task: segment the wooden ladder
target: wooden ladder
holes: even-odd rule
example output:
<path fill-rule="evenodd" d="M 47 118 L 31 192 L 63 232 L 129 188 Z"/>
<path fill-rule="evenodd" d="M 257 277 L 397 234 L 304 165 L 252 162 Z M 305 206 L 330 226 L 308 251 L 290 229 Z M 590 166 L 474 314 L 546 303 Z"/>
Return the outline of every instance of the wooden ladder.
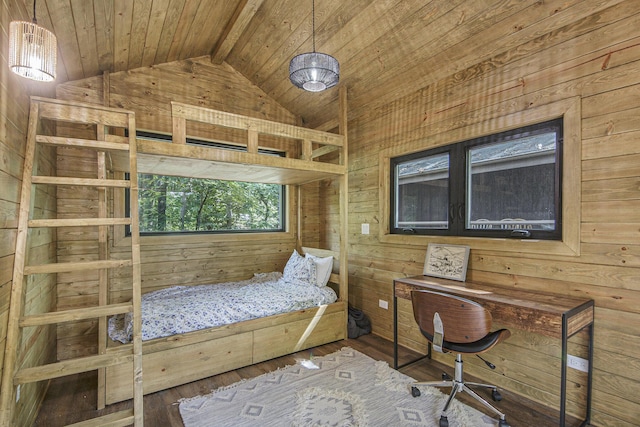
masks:
<path fill-rule="evenodd" d="M 9 307 L 9 314 L 0 403 L 0 427 L 11 427 L 18 389 L 21 385 L 89 371 L 97 370 L 101 383 L 106 367 L 130 362 L 133 366 L 133 408 L 84 421 L 73 426 L 143 426 L 140 250 L 137 197 L 138 193 L 135 129 L 135 117 L 133 112 L 96 105 L 35 97 L 31 101 L 19 212 L 12 286 Z M 97 354 L 36 366 L 25 367 L 18 357 L 23 337 L 23 328 L 44 326 L 97 318 L 99 340 Z M 62 273 L 60 272 L 94 271 L 98 273 L 99 288 L 98 305 L 46 313 L 25 313 L 25 293 L 29 275 Z M 28 265 L 27 257 L 29 230 L 35 228 L 98 227 L 98 260 Z M 91 218 L 33 219 L 32 194 L 35 185 L 72 186 L 97 189 L 99 200 L 97 217 Z M 96 178 L 43 176 L 37 174 L 37 156 L 39 145 L 70 148 L 78 150 L 91 150 L 97 157 L 98 169 Z M 133 344 L 106 353 L 107 316 L 133 312 Z M 127 303 L 110 304 L 108 294 L 109 269 L 130 268 L 132 272 L 132 301 Z M 131 233 L 131 258 L 126 260 L 109 259 L 108 231 L 111 227 L 129 225 Z M 129 188 L 130 217 L 119 218 L 109 217 L 108 192 L 117 188 Z M 113 179 L 108 176 L 106 164 L 109 155 L 128 155 L 129 159 L 129 179 Z M 55 136 L 59 133 L 55 128 L 73 127 L 90 136 L 89 139 Z M 104 408 L 104 391 L 98 388 L 98 409 Z"/>

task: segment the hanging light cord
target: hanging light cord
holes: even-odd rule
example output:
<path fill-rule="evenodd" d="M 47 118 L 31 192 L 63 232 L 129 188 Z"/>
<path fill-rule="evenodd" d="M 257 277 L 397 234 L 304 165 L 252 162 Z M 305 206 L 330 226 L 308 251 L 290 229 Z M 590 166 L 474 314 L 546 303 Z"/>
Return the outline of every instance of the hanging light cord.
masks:
<path fill-rule="evenodd" d="M 315 0 L 312 0 L 312 36 L 313 50 L 314 54 L 316 52 L 315 35 Z"/>
<path fill-rule="evenodd" d="M 37 24 L 36 13 L 36 0 L 34 0 L 33 7 L 33 17 L 32 22 L 35 24 Z"/>

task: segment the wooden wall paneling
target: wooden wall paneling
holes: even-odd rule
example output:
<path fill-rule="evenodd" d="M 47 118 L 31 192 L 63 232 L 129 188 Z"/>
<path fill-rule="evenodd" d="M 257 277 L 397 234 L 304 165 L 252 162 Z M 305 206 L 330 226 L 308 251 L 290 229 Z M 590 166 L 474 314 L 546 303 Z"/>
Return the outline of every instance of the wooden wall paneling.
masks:
<path fill-rule="evenodd" d="M 115 34 L 127 34 L 131 33 L 134 2 L 119 2 L 114 4 L 114 30 Z M 129 68 L 129 39 L 122 37 L 114 37 L 114 71 L 121 71 Z"/>
<path fill-rule="evenodd" d="M 172 26 L 177 21 L 166 21 L 167 14 L 170 3 L 176 3 L 169 0 L 153 1 L 149 15 L 149 20 L 147 28 L 147 32 L 144 38 L 143 48 L 138 57 L 141 61 L 140 66 L 151 66 L 155 61 L 156 53 L 159 47 L 159 42 L 161 39 L 162 33 L 165 29 L 164 24 L 167 23 L 167 26 Z"/>
<path fill-rule="evenodd" d="M 142 61 L 144 53 L 146 33 L 149 28 L 149 19 L 145 19 L 136 25 L 131 25 L 131 36 L 128 48 L 128 68 L 136 68 L 142 66 Z M 153 1 L 144 0 L 135 2 L 134 1 L 133 12 L 133 16 L 140 16 L 149 17 Z"/>
<path fill-rule="evenodd" d="M 69 52 L 67 59 L 70 63 L 59 64 L 58 68 L 58 72 L 63 71 L 61 78 L 76 79 L 84 77 L 82 67 L 83 62 L 80 53 L 79 39 L 74 35 L 73 14 L 73 10 L 71 2 L 58 2 L 47 5 L 48 15 L 51 19 L 51 22 L 41 22 L 42 14 L 38 14 L 38 18 L 39 24 L 44 26 L 52 31 L 57 35 L 58 43 L 58 49 L 61 51 Z M 87 55 L 92 55 L 88 51 Z"/>
<path fill-rule="evenodd" d="M 181 6 L 180 18 L 175 28 L 171 28 L 175 35 L 166 54 L 166 62 L 184 59 L 181 55 L 181 51 L 184 44 L 184 40 L 190 32 L 195 31 L 191 26 L 193 19 L 197 14 L 199 5 L 199 2 L 187 2 Z M 120 70 L 133 68 L 128 66 Z"/>
<path fill-rule="evenodd" d="M 0 141 L 0 147 L 6 155 L 0 160 L 0 165 L 3 174 L 8 177 L 3 179 L 7 186 L 11 185 L 8 180 L 14 179 L 18 181 L 22 179 L 21 175 L 22 171 L 21 166 L 24 159 L 21 153 L 14 151 L 13 144 L 5 144 Z M 1 197 L 4 200 L 9 200 L 4 192 Z"/>
<path fill-rule="evenodd" d="M 170 24 L 163 28 L 157 48 L 155 50 L 155 57 L 156 63 L 161 63 L 168 62 L 168 57 L 169 51 L 172 47 L 172 41 L 177 32 L 180 25 L 180 18 L 185 8 L 189 7 L 189 5 L 193 3 L 188 3 L 177 1 L 171 1 L 167 8 L 164 22 Z M 117 69 L 113 71 L 120 71 L 127 68 L 123 68 Z M 171 25 L 171 23 L 176 23 L 175 25 Z"/>
<path fill-rule="evenodd" d="M 268 95 L 257 92 L 255 87 L 244 84 L 246 80 L 225 63 L 219 66 L 212 65 L 207 57 L 201 57 L 128 72 L 111 74 L 111 99 L 112 105 L 136 111 L 136 116 L 139 128 L 158 132 L 171 133 L 170 101 L 173 101 L 231 112 L 243 111 L 249 116 L 293 124 L 297 121 L 295 117 L 280 107 L 265 101 Z"/>
<path fill-rule="evenodd" d="M 71 26 L 66 20 L 74 20 L 76 25 L 76 34 L 82 67 L 82 71 L 88 75 L 94 75 L 100 72 L 98 68 L 99 61 L 98 58 L 101 53 L 94 48 L 97 44 L 98 31 L 96 31 L 96 23 L 105 21 L 96 21 L 94 17 L 94 2 L 80 1 L 71 1 L 71 9 L 69 16 L 64 17 L 66 21 L 60 22 L 56 22 L 56 29 L 59 24 L 67 23 L 67 27 Z"/>
<path fill-rule="evenodd" d="M 110 2 L 94 2 L 93 7 L 95 31 L 95 42 L 97 57 L 97 70 L 111 70 L 110 64 L 114 64 L 114 54 L 112 41 L 115 43 L 114 39 L 116 14 L 115 13 L 115 4 Z"/>
<path fill-rule="evenodd" d="M 256 68 L 266 60 L 262 57 L 269 54 L 267 52 L 262 52 L 260 48 L 248 42 L 251 38 L 266 43 L 273 38 L 278 36 L 275 31 L 270 31 L 270 28 L 280 26 L 284 22 L 291 22 L 291 31 L 296 31 L 303 22 L 304 18 L 310 15 L 310 9 L 300 7 L 288 9 L 284 0 L 274 0 L 269 8 L 263 7 L 258 9 L 252 20 L 262 25 L 251 25 L 248 31 L 246 31 L 240 36 L 238 41 L 225 60 L 233 66 L 235 62 L 240 62 L 251 65 L 248 72 L 249 75 L 257 74 Z M 310 27 L 310 20 L 307 23 L 307 31 Z M 257 60 L 256 56 L 260 57 L 261 61 Z M 270 17 L 268 13 L 274 13 Z"/>
<path fill-rule="evenodd" d="M 436 4 L 424 6 L 425 22 L 432 25 L 408 26 L 398 38 L 387 37 L 383 40 L 378 40 L 379 49 L 388 54 L 381 61 L 395 63 L 402 63 L 404 78 L 413 79 L 417 77 L 416 83 L 421 82 L 425 75 L 431 76 L 436 68 L 442 68 L 446 71 L 450 70 L 456 58 L 462 57 L 455 51 L 478 48 L 484 44 L 497 42 L 505 26 L 492 25 L 512 15 L 520 7 L 527 7 L 525 3 L 513 4 L 496 4 L 485 0 L 477 2 L 447 2 L 445 7 Z M 361 76 L 360 86 L 370 81 L 379 81 L 382 85 L 376 85 L 370 89 L 388 97 L 392 93 L 396 98 L 402 95 L 398 90 L 400 78 L 391 75 L 391 70 L 369 68 L 370 72 Z M 352 66 L 357 67 L 359 62 L 368 61 L 368 53 L 364 51 L 358 54 L 357 59 Z M 425 72 L 423 63 L 443 64 L 443 67 L 433 67 Z M 490 27 L 493 31 L 487 35 L 482 32 Z M 420 64 L 421 71 L 416 73 L 417 64 Z M 385 85 L 384 95 L 380 92 Z M 464 26 L 460 25 L 461 20 L 465 22 Z M 410 69 L 414 75 L 409 76 Z M 355 84 L 354 91 L 359 86 Z M 472 56 L 475 60 L 477 54 Z"/>
<path fill-rule="evenodd" d="M 236 7 L 235 2 L 215 2 L 210 4 L 209 2 L 201 2 L 199 10 L 191 24 L 192 28 L 185 39 L 185 45 L 186 49 L 183 47 L 181 54 L 182 58 L 188 58 L 197 56 L 199 52 L 209 52 L 212 47 L 211 40 L 218 40 L 224 32 L 224 25 L 210 25 L 210 16 L 220 17 L 220 22 L 228 22 L 234 14 Z"/>
<path fill-rule="evenodd" d="M 560 40 L 570 44 L 574 38 L 593 30 L 594 16 L 597 16 L 597 26 L 604 26 L 614 20 L 619 20 L 624 16 L 635 15 L 634 5 L 630 2 L 624 2 L 618 7 L 619 0 L 599 4 L 597 10 L 593 5 L 582 2 L 571 2 L 568 9 L 561 9 L 556 13 L 557 4 L 546 3 L 542 8 L 551 7 L 551 11 L 538 8 L 539 4 L 531 6 L 534 15 L 541 11 L 540 18 L 547 15 L 548 19 L 526 20 L 535 23 L 523 28 L 518 28 L 517 33 L 512 31 L 513 23 L 507 19 L 502 24 L 489 27 L 482 32 L 456 45 L 456 49 L 448 49 L 430 58 L 428 63 L 447 64 L 441 67 L 431 67 L 426 75 L 423 66 L 419 61 L 414 67 L 407 65 L 403 73 L 393 76 L 394 81 L 384 82 L 378 78 L 378 84 L 367 90 L 374 90 L 380 103 L 387 98 L 381 91 L 381 87 L 386 91 L 393 91 L 392 83 L 405 80 L 414 81 L 416 87 L 433 86 L 434 82 L 438 82 L 445 78 L 450 77 L 474 79 L 476 75 L 458 72 L 462 70 L 471 69 L 483 70 L 478 65 L 486 64 L 485 70 L 493 70 L 501 65 L 491 63 L 502 58 L 512 62 L 519 56 L 542 50 L 546 47 L 556 45 Z M 356 116 L 371 111 L 383 109 L 385 105 L 369 104 L 360 108 L 363 111 L 352 111 Z M 547 32 L 561 21 L 567 24 L 563 29 Z M 410 93 L 405 93 L 406 96 L 415 96 Z M 500 37 L 500 31 L 506 32 Z M 503 37 L 507 33 L 511 37 Z"/>
<path fill-rule="evenodd" d="M 385 137 L 389 142 L 411 141 L 420 137 L 426 125 L 430 127 L 430 133 L 440 133 L 450 129 L 442 126 L 462 125 L 450 119 L 467 111 L 474 111 L 474 115 L 469 119 L 482 121 L 478 106 L 497 104 L 497 108 L 486 109 L 487 118 L 499 110 L 503 115 L 507 110 L 516 111 L 524 104 L 528 108 L 568 96 L 565 90 L 558 86 L 559 77 L 571 84 L 565 84 L 568 90 L 587 89 L 597 80 L 585 77 L 602 71 L 602 61 L 610 55 L 612 59 L 624 54 L 632 54 L 637 60 L 636 40 L 627 41 L 631 26 L 637 25 L 637 14 L 615 26 L 614 33 L 624 44 L 612 52 L 608 43 L 609 27 L 595 32 L 603 36 L 595 38 L 603 42 L 599 48 L 593 44 L 593 34 L 588 33 L 576 39 L 567 40 L 559 47 L 571 56 L 546 55 L 532 58 L 531 53 L 537 46 L 533 42 L 529 48 L 520 49 L 517 57 L 510 52 L 471 67 L 464 71 L 434 84 L 428 98 L 421 92 L 399 101 L 390 108 L 373 111 L 393 115 L 389 118 L 377 116 L 378 120 L 387 120 L 388 125 L 398 132 L 396 138 L 390 139 L 388 134 L 378 132 L 373 138 Z M 513 98 L 545 89 L 553 81 L 553 97 L 543 101 L 538 93 L 535 104 L 530 101 L 506 102 Z M 500 65 L 511 60 L 508 71 L 501 70 L 497 77 L 489 77 Z M 359 132 L 366 132 L 367 128 L 364 123 Z M 425 105 L 418 104 L 426 101 L 430 102 Z M 621 76 L 629 74 L 623 70 Z"/>
<path fill-rule="evenodd" d="M 321 230 L 324 226 L 321 224 L 322 218 L 322 208 L 324 204 L 320 195 L 320 187 L 323 183 L 315 182 L 303 186 L 300 203 L 302 207 L 301 211 L 303 216 L 302 220 L 302 231 L 301 240 L 305 246 L 320 248 L 325 247 L 320 243 L 321 235 Z"/>
<path fill-rule="evenodd" d="M 638 148 L 634 138 L 637 128 L 638 61 L 640 57 L 637 28 L 640 15 L 632 2 L 610 2 L 590 16 L 577 2 L 572 7 L 582 11 L 577 15 L 565 14 L 556 19 L 566 19 L 564 29 L 533 38 L 514 49 L 506 49 L 455 74 L 440 66 L 441 80 L 392 103 L 369 109 L 350 123 L 350 210 L 351 302 L 371 315 L 375 333 L 392 338 L 392 313 L 378 307 L 378 299 L 391 298 L 391 279 L 421 273 L 427 243 L 438 239 L 408 238 L 397 244 L 382 243 L 376 235 L 360 235 L 359 223 L 370 222 L 372 231 L 378 227 L 381 198 L 377 195 L 379 163 L 376 150 L 403 147 L 407 153 L 455 139 L 456 130 L 494 117 L 498 118 L 577 95 L 582 97 L 582 154 L 581 253 L 580 257 L 508 252 L 498 245 L 482 251 L 472 247 L 468 276 L 472 280 L 504 286 L 591 297 L 596 300 L 596 343 L 593 422 L 597 425 L 633 425 L 639 407 L 635 374 L 622 380 L 627 367 L 638 363 L 637 348 L 640 343 L 637 333 L 639 292 L 637 280 L 639 262 L 638 231 Z M 517 335 L 495 350 L 498 368 L 504 365 L 509 374 L 506 378 L 496 373 L 494 382 L 551 406 L 557 405 L 557 391 L 544 386 L 538 393 L 540 379 L 549 378 L 552 371 L 545 366 L 558 366 L 557 355 L 538 353 L 548 346 L 533 334 Z M 401 304 L 399 311 L 401 334 L 406 334 L 403 344 L 413 348 L 423 346 L 423 341 L 415 329 L 410 307 Z M 570 371 L 572 380 L 570 410 L 580 414 L 581 380 L 576 372 Z M 469 363 L 469 370 L 490 381 L 495 376 L 479 364 Z M 578 342 L 569 347 L 572 354 L 583 354 L 585 347 Z M 613 350 L 618 342 L 629 342 L 629 347 L 621 351 Z M 477 126 L 471 133 L 480 134 L 487 131 Z M 625 392 L 615 385 L 620 379 L 626 388 Z M 504 121 L 506 127 L 519 124 Z M 544 28 L 545 22 L 530 30 Z"/>

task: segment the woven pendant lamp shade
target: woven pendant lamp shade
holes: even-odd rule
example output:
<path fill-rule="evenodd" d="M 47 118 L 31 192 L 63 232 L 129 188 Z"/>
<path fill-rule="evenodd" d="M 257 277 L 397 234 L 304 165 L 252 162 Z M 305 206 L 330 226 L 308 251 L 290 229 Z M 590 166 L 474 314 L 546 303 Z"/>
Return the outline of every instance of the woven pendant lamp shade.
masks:
<path fill-rule="evenodd" d="M 46 82 L 55 80 L 56 74 L 57 52 L 57 40 L 53 33 L 34 22 L 20 21 L 14 21 L 10 23 L 9 46 L 9 52 L 8 63 L 11 70 L 18 75 L 34 80 Z"/>
<path fill-rule="evenodd" d="M 295 56 L 290 63 L 290 80 L 295 86 L 311 92 L 318 92 L 335 86 L 339 81 L 339 63 L 335 58 L 327 54 L 314 52 L 312 53 L 305 53 Z"/>
<path fill-rule="evenodd" d="M 312 92 L 319 92 L 335 86 L 339 81 L 340 68 L 338 60 L 330 55 L 316 52 L 315 45 L 315 0 L 312 0 L 312 32 L 313 52 L 300 54 L 296 56 L 290 61 L 289 72 L 290 81 L 297 87 Z"/>

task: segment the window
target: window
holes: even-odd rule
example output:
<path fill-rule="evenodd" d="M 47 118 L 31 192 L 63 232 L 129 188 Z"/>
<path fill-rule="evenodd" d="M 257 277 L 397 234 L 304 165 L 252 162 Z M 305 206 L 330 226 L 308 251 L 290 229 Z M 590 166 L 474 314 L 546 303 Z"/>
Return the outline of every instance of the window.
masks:
<path fill-rule="evenodd" d="M 157 175 L 138 174 L 139 198 L 138 196 L 140 234 L 220 232 L 280 232 L 285 230 L 285 185 L 269 184 Z M 138 132 L 137 137 L 158 140 L 171 140 L 168 136 Z M 233 146 L 188 139 L 187 143 L 213 145 L 217 148 L 240 149 Z M 274 152 L 269 154 L 282 155 Z"/>
<path fill-rule="evenodd" d="M 546 122 L 391 159 L 391 190 L 390 233 L 491 237 L 509 237 L 560 240 L 562 235 L 562 203 L 561 199 L 562 155 L 562 118 Z"/>

